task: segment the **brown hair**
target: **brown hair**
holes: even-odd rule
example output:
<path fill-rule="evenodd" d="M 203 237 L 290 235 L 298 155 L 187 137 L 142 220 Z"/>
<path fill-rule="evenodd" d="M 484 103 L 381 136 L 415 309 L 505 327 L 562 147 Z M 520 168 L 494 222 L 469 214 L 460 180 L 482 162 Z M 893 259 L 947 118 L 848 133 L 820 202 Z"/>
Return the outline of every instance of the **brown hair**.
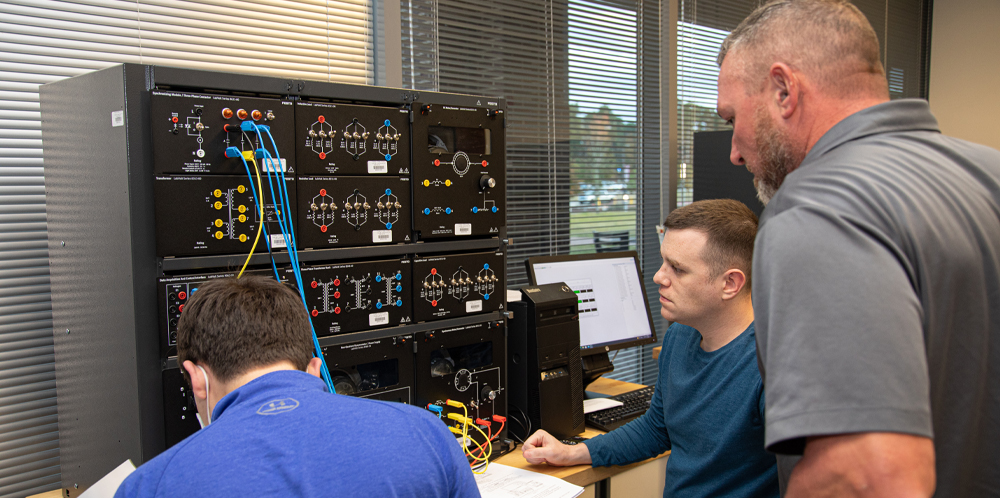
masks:
<path fill-rule="evenodd" d="M 745 288 L 749 290 L 754 245 L 758 224 L 758 217 L 743 203 L 732 199 L 712 199 L 697 201 L 672 211 L 665 220 L 664 225 L 667 230 L 693 229 L 704 232 L 708 239 L 702 255 L 703 260 L 709 265 L 712 279 L 733 268 L 741 270 L 747 277 Z"/>
<path fill-rule="evenodd" d="M 767 70 L 774 62 L 782 62 L 811 75 L 829 92 L 840 97 L 849 97 L 861 93 L 871 93 L 888 98 L 888 85 L 880 58 L 878 38 L 870 23 L 857 7 L 846 0 L 773 0 L 756 9 L 729 34 L 721 46 L 717 61 L 720 66 L 728 53 L 734 50 L 739 52 L 743 78 L 748 94 L 754 94 L 763 84 Z"/>
<path fill-rule="evenodd" d="M 192 295 L 182 313 L 178 324 L 177 339 L 178 362 L 191 361 L 209 366 L 220 381 L 226 382 L 252 369 L 271 365 L 283 361 L 289 361 L 299 370 L 305 370 L 313 354 L 312 334 L 307 312 L 298 295 L 287 286 L 271 278 L 247 275 L 239 279 L 225 278 L 211 281 L 203 285 Z"/>

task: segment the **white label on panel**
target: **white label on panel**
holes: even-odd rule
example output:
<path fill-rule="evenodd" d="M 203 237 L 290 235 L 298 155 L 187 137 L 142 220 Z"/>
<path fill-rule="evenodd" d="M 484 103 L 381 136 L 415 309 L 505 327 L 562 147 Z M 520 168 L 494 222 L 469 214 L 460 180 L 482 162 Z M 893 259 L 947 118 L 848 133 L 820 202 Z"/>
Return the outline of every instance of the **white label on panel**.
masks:
<path fill-rule="evenodd" d="M 373 313 L 369 315 L 369 326 L 376 326 L 387 325 L 389 322 L 389 312 L 380 312 L 378 313 Z"/>
<path fill-rule="evenodd" d="M 124 126 L 125 122 L 124 121 L 124 110 L 118 110 L 111 113 L 112 123 L 112 127 L 119 127 Z"/>
<path fill-rule="evenodd" d="M 271 242 L 271 247 L 281 249 L 286 248 L 285 240 L 282 234 L 270 234 Z"/>
<path fill-rule="evenodd" d="M 388 172 L 387 161 L 377 160 L 368 161 L 368 174 L 384 174 Z"/>
<path fill-rule="evenodd" d="M 476 300 L 474 301 L 470 301 L 466 302 L 466 312 L 470 313 L 473 312 L 477 312 L 482 311 L 482 300 Z"/>
<path fill-rule="evenodd" d="M 285 158 L 278 159 L 271 157 L 273 158 L 266 158 L 258 163 L 263 165 L 263 172 L 270 172 L 274 173 L 287 171 L 287 162 Z"/>
<path fill-rule="evenodd" d="M 372 243 L 383 243 L 392 241 L 392 234 L 391 230 L 373 230 L 372 235 Z"/>
<path fill-rule="evenodd" d="M 455 225 L 455 235 L 471 235 L 472 229 L 471 223 L 459 223 Z"/>

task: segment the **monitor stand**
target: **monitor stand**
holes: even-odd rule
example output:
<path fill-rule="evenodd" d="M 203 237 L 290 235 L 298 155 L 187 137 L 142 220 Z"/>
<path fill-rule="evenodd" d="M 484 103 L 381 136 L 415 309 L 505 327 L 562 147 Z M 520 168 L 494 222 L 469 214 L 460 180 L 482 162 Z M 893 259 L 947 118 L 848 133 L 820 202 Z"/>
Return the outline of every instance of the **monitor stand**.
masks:
<path fill-rule="evenodd" d="M 599 378 L 604 374 L 612 372 L 614 368 L 607 353 L 606 352 L 582 357 L 582 368 L 585 399 L 604 398 L 610 396 L 586 390 L 588 386 Z"/>

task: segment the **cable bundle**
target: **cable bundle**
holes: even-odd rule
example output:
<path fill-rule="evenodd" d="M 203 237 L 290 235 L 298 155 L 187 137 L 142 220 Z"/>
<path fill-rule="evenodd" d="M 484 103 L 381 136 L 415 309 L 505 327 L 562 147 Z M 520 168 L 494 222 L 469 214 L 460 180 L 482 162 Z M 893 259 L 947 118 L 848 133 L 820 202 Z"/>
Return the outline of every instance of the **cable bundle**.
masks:
<path fill-rule="evenodd" d="M 256 159 L 262 159 L 272 200 L 275 205 L 275 213 L 289 257 L 296 285 L 304 307 L 308 312 L 295 240 L 294 229 L 291 216 L 292 211 L 287 190 L 283 167 L 279 169 L 275 164 L 275 159 L 281 164 L 280 154 L 268 126 L 255 124 L 251 121 L 243 121 L 240 126 L 242 132 L 256 132 L 260 148 L 252 152 L 236 151 L 244 164 L 254 193 L 254 199 L 260 213 L 260 226 L 258 230 L 258 239 L 265 223 L 263 207 L 264 203 L 258 191 L 262 189 L 259 170 Z M 313 323 L 309 320 L 316 357 L 321 359 L 321 375 L 329 392 L 335 393 L 331 377 L 320 347 Z M 272 251 L 270 236 L 267 236 L 268 251 L 271 255 L 271 265 L 277 280 L 282 281 L 275 264 Z M 254 187 L 253 180 L 246 157 L 248 153 L 256 171 L 259 189 Z M 262 134 L 266 134 L 274 150 L 274 157 L 266 148 Z M 256 240 L 243 268 L 245 269 L 251 258 L 257 242 Z M 275 195 L 274 182 L 278 182 L 277 195 Z"/>

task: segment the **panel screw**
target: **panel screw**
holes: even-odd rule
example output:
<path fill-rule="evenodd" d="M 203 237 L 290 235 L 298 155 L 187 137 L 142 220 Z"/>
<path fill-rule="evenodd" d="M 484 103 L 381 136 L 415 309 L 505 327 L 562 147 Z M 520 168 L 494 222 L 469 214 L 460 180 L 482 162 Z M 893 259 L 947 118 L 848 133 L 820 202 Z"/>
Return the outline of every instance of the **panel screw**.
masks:
<path fill-rule="evenodd" d="M 66 244 L 65 241 L 61 241 L 60 243 L 62 247 L 63 245 L 63 248 Z"/>
<path fill-rule="evenodd" d="M 70 334 L 70 329 L 66 329 L 65 332 L 67 335 Z"/>

